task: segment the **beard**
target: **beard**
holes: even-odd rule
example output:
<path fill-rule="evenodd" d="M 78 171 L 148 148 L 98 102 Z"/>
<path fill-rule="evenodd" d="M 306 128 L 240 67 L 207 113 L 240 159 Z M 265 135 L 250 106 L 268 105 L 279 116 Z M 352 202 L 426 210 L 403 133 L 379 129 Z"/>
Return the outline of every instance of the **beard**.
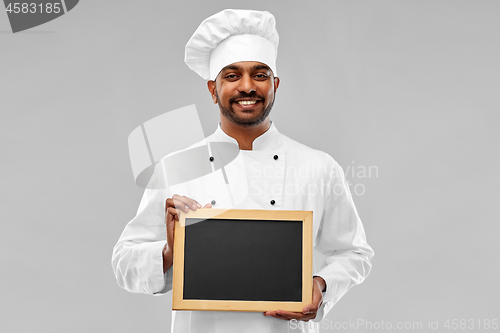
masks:
<path fill-rule="evenodd" d="M 242 98 L 258 98 L 260 102 L 264 104 L 266 100 L 263 96 L 259 96 L 254 92 L 249 94 L 242 92 L 239 96 L 235 96 L 229 99 L 229 107 L 224 107 L 219 98 L 217 91 L 215 93 L 217 102 L 221 111 L 223 115 L 233 123 L 240 126 L 245 127 L 249 127 L 257 125 L 263 122 L 269 115 L 271 111 L 275 100 L 274 96 L 271 103 L 260 112 L 256 114 L 251 117 L 242 117 L 237 114 L 234 110 L 232 106 L 233 102 L 237 99 Z"/>

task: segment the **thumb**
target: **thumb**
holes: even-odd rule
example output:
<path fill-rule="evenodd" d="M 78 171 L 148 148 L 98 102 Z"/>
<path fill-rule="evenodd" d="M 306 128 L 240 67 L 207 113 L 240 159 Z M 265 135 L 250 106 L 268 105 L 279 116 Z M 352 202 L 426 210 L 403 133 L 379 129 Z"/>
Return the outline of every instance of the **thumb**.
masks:
<path fill-rule="evenodd" d="M 322 303 L 322 294 L 320 285 L 318 281 L 314 281 L 313 295 L 312 300 L 313 304 L 314 304 L 319 307 Z"/>

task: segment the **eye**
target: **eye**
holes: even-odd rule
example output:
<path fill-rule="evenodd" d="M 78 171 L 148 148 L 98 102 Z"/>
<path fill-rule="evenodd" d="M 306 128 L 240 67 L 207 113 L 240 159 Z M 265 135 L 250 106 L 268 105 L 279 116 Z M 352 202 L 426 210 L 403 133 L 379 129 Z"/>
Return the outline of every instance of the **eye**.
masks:
<path fill-rule="evenodd" d="M 266 79 L 268 76 L 266 74 L 260 73 L 258 74 L 257 74 L 254 76 L 258 79 Z"/>
<path fill-rule="evenodd" d="M 233 79 L 237 78 L 237 75 L 235 74 L 229 74 L 224 77 L 227 79 Z"/>

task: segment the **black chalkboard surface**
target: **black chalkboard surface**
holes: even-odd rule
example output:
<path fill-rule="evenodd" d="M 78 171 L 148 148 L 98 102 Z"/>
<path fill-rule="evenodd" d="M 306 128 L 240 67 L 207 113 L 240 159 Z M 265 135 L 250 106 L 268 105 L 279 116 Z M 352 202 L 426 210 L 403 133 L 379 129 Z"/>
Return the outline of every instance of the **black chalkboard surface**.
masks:
<path fill-rule="evenodd" d="M 308 211 L 228 210 L 201 209 L 181 214 L 180 219 L 176 224 L 174 255 L 173 309 L 180 310 L 265 311 L 279 309 L 293 311 L 301 311 L 303 307 L 311 302 L 312 296 L 312 212 Z"/>

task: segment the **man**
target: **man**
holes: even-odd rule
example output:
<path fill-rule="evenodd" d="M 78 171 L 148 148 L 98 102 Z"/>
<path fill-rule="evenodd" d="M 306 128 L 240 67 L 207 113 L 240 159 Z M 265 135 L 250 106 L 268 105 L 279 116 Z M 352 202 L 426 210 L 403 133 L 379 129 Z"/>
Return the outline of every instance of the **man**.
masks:
<path fill-rule="evenodd" d="M 172 332 L 286 332 L 295 327 L 301 327 L 304 332 L 317 332 L 318 325 L 291 325 L 290 321 L 319 321 L 350 287 L 363 282 L 371 268 L 370 260 L 374 253 L 366 242 L 364 230 L 355 208 L 341 168 L 328 154 L 307 147 L 279 133 L 269 117 L 280 81 L 277 76 L 276 63 L 278 39 L 274 18 L 270 13 L 246 10 L 225 10 L 206 19 L 198 28 L 186 46 L 186 64 L 208 82 L 208 89 L 214 103 L 218 104 L 220 111 L 220 123 L 215 133 L 205 140 L 209 142 L 233 142 L 239 146 L 240 152 L 237 158 L 225 167 L 225 173 L 220 169 L 199 179 L 170 187 L 161 166 L 165 159 L 158 163 L 148 188 L 145 192 L 136 217 L 128 224 L 114 249 L 112 263 L 119 284 L 129 291 L 160 295 L 171 289 L 172 278 L 174 221 L 179 219 L 179 211 L 195 210 L 204 207 L 282 210 L 313 210 L 313 238 L 316 251 L 326 256 L 321 268 L 315 270 L 313 285 L 313 302 L 305 307 L 301 313 L 278 310 L 261 313 L 243 312 L 173 311 Z"/>

